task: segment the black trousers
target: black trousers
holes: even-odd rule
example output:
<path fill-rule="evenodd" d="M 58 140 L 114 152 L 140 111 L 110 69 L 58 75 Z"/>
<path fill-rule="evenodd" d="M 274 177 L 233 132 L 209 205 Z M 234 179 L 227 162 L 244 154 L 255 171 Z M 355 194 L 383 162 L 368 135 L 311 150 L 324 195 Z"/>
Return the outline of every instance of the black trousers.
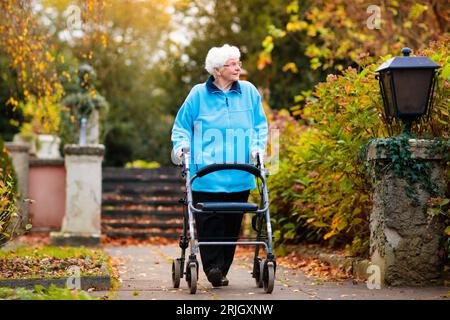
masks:
<path fill-rule="evenodd" d="M 243 213 L 238 214 L 230 213 L 195 213 L 195 217 L 197 229 L 197 237 L 199 241 L 237 241 L 239 236 L 243 215 Z M 233 261 L 236 245 L 226 245 L 220 246 L 212 245 L 210 246 L 200 246 L 200 253 L 204 271 L 207 275 L 211 268 L 215 267 L 220 268 L 224 277 L 228 272 Z M 197 192 L 192 190 L 194 206 L 200 202 L 247 202 L 250 190 L 246 190 L 241 192 L 223 193 Z"/>

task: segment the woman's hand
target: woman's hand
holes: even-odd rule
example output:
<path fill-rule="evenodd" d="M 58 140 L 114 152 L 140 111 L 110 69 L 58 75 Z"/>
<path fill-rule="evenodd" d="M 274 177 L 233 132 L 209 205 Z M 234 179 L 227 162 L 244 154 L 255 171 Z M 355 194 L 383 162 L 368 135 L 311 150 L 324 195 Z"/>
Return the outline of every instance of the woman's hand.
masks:
<path fill-rule="evenodd" d="M 262 158 L 264 155 L 264 150 L 260 149 L 253 149 L 250 154 L 250 162 L 253 163 L 257 162 L 258 158 L 258 154 L 260 154 Z"/>

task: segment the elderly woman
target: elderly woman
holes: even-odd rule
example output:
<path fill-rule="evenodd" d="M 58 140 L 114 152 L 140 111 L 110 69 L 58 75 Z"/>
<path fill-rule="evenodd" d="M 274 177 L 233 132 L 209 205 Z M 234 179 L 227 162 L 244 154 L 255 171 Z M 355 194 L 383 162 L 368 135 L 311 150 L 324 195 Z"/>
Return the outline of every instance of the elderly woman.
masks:
<path fill-rule="evenodd" d="M 204 166 L 214 163 L 250 163 L 257 152 L 264 153 L 267 139 L 268 127 L 259 92 L 249 81 L 239 81 L 241 71 L 240 50 L 236 47 L 225 44 L 221 47 L 214 47 L 208 52 L 204 66 L 210 75 L 205 83 L 198 84 L 193 87 L 177 114 L 172 131 L 173 150 L 176 156 L 181 159 L 182 149 L 188 147 L 191 152 L 191 174 L 194 175 L 197 170 Z M 235 170 L 222 170 L 207 175 L 194 181 L 192 188 L 194 205 L 200 202 L 248 202 L 249 191 L 256 188 L 254 176 L 247 172 Z M 232 214 L 203 213 L 195 215 L 198 241 L 211 241 L 222 239 L 236 241 L 239 235 L 243 214 Z M 230 245 L 222 246 L 204 246 L 200 248 L 203 269 L 213 286 L 228 285 L 227 275 L 235 254 L 235 246 Z"/>

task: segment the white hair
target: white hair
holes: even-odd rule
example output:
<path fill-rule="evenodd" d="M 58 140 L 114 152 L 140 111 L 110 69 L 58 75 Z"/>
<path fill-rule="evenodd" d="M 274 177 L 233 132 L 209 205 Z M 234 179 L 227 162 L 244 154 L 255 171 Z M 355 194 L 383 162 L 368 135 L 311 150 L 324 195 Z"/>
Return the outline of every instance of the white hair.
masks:
<path fill-rule="evenodd" d="M 226 44 L 221 47 L 214 47 L 210 49 L 206 57 L 205 64 L 205 68 L 209 74 L 214 75 L 214 68 L 222 68 L 226 61 L 230 59 L 235 58 L 240 59 L 240 53 L 239 49 L 235 46 L 231 46 Z"/>

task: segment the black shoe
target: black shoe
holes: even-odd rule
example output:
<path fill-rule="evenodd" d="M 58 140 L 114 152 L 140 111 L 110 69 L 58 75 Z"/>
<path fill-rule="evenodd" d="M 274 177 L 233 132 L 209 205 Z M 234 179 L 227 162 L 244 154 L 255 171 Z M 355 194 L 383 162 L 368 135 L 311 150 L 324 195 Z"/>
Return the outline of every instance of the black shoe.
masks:
<path fill-rule="evenodd" d="M 221 285 L 224 286 L 228 286 L 229 282 L 229 280 L 225 277 L 227 276 L 223 276 L 221 282 L 222 282 Z"/>
<path fill-rule="evenodd" d="M 213 268 L 209 270 L 207 277 L 208 281 L 212 283 L 213 287 L 220 287 L 222 284 L 222 273 L 220 269 L 218 268 Z"/>

